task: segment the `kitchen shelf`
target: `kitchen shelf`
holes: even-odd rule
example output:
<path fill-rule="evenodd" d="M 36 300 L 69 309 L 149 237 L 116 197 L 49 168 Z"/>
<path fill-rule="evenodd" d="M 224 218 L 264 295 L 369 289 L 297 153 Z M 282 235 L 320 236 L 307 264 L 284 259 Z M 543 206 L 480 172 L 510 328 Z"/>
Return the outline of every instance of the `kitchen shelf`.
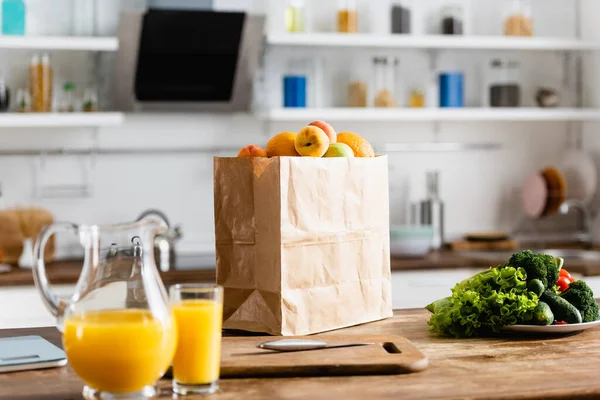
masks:
<path fill-rule="evenodd" d="M 113 52 L 118 50 L 119 46 L 119 40 L 115 37 L 74 37 L 30 36 L 0 36 L 0 49 L 23 50 L 60 50 L 83 51 L 100 51 Z"/>
<path fill-rule="evenodd" d="M 14 113 L 0 114 L 0 128 L 41 128 L 64 127 L 93 127 L 114 126 L 122 124 L 124 120 L 124 114 L 117 112 L 98 112 L 94 113 Z"/>
<path fill-rule="evenodd" d="M 309 108 L 301 109 L 283 108 L 281 109 L 273 109 L 258 113 L 258 118 L 265 121 L 276 122 L 299 121 L 307 121 L 321 119 L 328 121 L 382 122 L 389 121 L 406 121 L 410 122 L 429 121 L 575 121 L 600 121 L 600 109 L 578 109 L 566 108 L 552 109 L 530 108 L 456 108 L 452 109 L 426 108 L 419 109 L 403 108 Z"/>
<path fill-rule="evenodd" d="M 589 42 L 576 39 L 534 37 L 527 38 L 496 36 L 457 36 L 435 35 L 392 35 L 364 34 L 314 33 L 285 33 L 268 35 L 266 39 L 267 44 L 272 46 L 325 47 L 354 48 L 387 48 L 410 49 L 452 49 L 475 50 L 521 50 L 554 51 L 593 51 L 600 50 L 600 42 Z"/>

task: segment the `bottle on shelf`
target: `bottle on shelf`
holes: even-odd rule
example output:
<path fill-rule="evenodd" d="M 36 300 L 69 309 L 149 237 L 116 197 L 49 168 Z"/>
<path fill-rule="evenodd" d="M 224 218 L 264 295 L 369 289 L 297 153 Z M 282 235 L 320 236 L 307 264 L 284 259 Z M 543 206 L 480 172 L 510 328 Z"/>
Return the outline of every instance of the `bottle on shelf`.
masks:
<path fill-rule="evenodd" d="M 391 34 L 411 34 L 411 18 L 412 0 L 391 0 Z"/>
<path fill-rule="evenodd" d="M 460 5 L 450 5 L 445 7 L 442 11 L 441 29 L 441 33 L 445 35 L 464 35 L 464 23 L 465 15 L 463 7 Z"/>
<path fill-rule="evenodd" d="M 75 112 L 75 90 L 76 88 L 73 82 L 67 81 L 63 86 L 63 91 L 62 95 L 60 108 L 60 112 Z"/>
<path fill-rule="evenodd" d="M 2 17 L 1 22 L 3 35 L 14 35 L 21 36 L 25 35 L 26 23 L 26 6 L 24 0 L 2 0 L 1 13 Z"/>
<path fill-rule="evenodd" d="M 50 62 L 50 58 L 48 54 L 44 54 L 40 59 L 39 55 L 34 55 L 30 65 L 30 84 L 32 103 L 32 108 L 34 112 L 52 112 L 52 90 L 53 92 L 52 81 L 53 72 Z"/>
<path fill-rule="evenodd" d="M 503 28 L 505 36 L 523 36 L 528 37 L 533 36 L 533 24 L 531 0 L 510 0 L 511 4 L 507 9 L 508 11 L 505 16 L 504 21 Z"/>
<path fill-rule="evenodd" d="M 305 32 L 306 29 L 305 24 L 306 13 L 305 10 L 305 0 L 288 0 L 288 4 L 285 13 L 285 24 L 287 32 Z"/>
<path fill-rule="evenodd" d="M 355 0 L 339 0 L 339 5 L 337 15 L 337 28 L 338 32 L 343 33 L 358 33 L 358 13 Z"/>

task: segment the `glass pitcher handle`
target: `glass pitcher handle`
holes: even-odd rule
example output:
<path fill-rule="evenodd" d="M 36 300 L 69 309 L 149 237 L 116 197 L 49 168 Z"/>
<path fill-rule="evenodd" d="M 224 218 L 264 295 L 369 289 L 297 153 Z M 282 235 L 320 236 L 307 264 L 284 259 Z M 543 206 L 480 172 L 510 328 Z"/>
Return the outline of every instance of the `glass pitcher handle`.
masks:
<path fill-rule="evenodd" d="M 42 297 L 42 299 L 46 307 L 55 317 L 60 318 L 63 314 L 65 309 L 68 305 L 68 303 L 55 295 L 52 290 L 49 282 L 47 278 L 44 257 L 44 252 L 48 241 L 55 233 L 67 231 L 77 234 L 78 230 L 78 226 L 71 223 L 57 223 L 44 227 L 41 231 L 35 243 L 34 250 L 34 262 L 33 275 L 35 284 Z"/>

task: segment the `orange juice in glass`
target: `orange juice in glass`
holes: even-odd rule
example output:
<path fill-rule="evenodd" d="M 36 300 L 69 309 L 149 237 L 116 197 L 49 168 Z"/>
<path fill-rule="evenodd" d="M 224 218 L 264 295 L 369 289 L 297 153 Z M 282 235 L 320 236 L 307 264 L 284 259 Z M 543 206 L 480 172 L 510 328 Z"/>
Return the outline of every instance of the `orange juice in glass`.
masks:
<path fill-rule="evenodd" d="M 217 285 L 193 284 L 177 285 L 170 288 L 170 295 L 178 330 L 178 344 L 173 363 L 173 391 L 178 394 L 207 393 L 214 393 L 218 388 L 220 365 L 221 335 L 223 304 L 223 288 Z"/>

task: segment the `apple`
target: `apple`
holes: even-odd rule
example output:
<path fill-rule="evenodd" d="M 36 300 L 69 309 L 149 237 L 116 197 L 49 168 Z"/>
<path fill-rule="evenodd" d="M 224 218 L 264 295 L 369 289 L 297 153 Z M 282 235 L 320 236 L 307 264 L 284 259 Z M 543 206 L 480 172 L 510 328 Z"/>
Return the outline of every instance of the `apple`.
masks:
<path fill-rule="evenodd" d="M 312 122 L 307 126 L 315 126 L 322 129 L 327 135 L 329 137 L 330 143 L 330 144 L 338 142 L 337 141 L 337 134 L 335 130 L 331 125 L 326 122 L 321 120 L 317 120 L 317 121 Z"/>
<path fill-rule="evenodd" d="M 354 152 L 349 146 L 343 143 L 334 143 L 329 146 L 327 151 L 323 157 L 329 158 L 338 157 L 355 158 Z"/>
<path fill-rule="evenodd" d="M 307 126 L 297 133 L 295 144 L 296 151 L 302 156 L 311 157 L 322 157 L 328 150 L 330 143 L 329 137 L 321 128 L 314 126 Z"/>

